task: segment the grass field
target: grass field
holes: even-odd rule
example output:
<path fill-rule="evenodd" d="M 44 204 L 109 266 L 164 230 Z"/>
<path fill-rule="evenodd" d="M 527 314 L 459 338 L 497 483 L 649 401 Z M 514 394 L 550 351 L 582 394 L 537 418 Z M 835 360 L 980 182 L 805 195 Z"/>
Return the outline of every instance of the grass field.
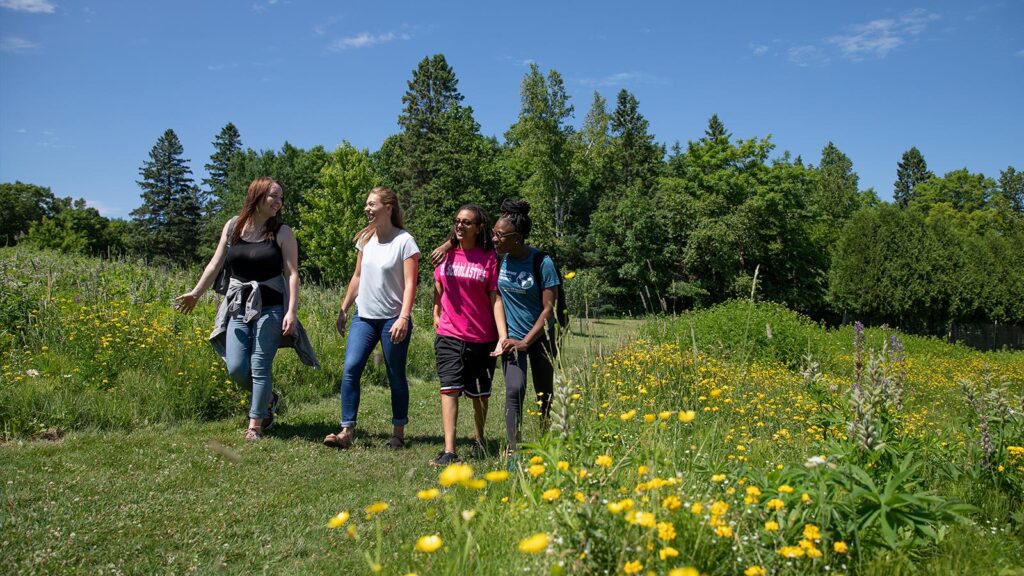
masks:
<path fill-rule="evenodd" d="M 253 445 L 241 439 L 246 399 L 229 386 L 214 354 L 203 341 L 214 308 L 212 297 L 190 318 L 171 314 L 167 302 L 190 282 L 185 274 L 7 248 L 0 252 L 2 295 L 0 421 L 6 437 L 0 448 L 0 539 L 5 572 L 22 574 L 259 573 L 508 574 L 512 573 L 687 574 L 1024 574 L 1024 353 L 987 353 L 876 329 L 826 330 L 776 305 L 735 302 L 694 314 L 638 320 L 576 321 L 563 353 L 550 432 L 543 436 L 533 416 L 523 429 L 529 447 L 508 475 L 506 461 L 494 456 L 440 472 L 426 463 L 441 447 L 439 404 L 428 330 L 417 329 L 413 344 L 409 450 L 394 452 L 384 447 L 390 433 L 389 397 L 379 368 L 367 374 L 357 446 L 341 453 L 319 444 L 337 426 L 342 340 L 332 332 L 337 290 L 305 289 L 301 316 L 325 367 L 319 373 L 303 368 L 287 350 L 274 368 L 289 408 L 266 440 Z M 491 453 L 501 453 L 503 385 L 498 376 L 487 428 Z M 467 448 L 471 413 L 465 402 L 459 428 Z M 419 306 L 418 327 L 428 325 Z"/>

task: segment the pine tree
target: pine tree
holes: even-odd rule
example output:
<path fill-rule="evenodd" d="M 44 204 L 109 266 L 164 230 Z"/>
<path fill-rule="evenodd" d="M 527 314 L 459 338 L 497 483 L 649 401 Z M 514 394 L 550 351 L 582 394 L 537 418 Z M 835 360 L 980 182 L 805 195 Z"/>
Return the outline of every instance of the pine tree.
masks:
<path fill-rule="evenodd" d="M 150 152 L 150 158 L 140 169 L 141 180 L 137 182 L 142 190 L 143 205 L 131 212 L 138 231 L 138 247 L 143 255 L 163 261 L 185 264 L 196 259 L 196 243 L 201 227 L 202 202 L 199 189 L 194 185 L 191 170 L 188 166 L 189 160 L 182 158 L 183 148 L 173 129 L 168 129 L 158 140 Z"/>
<path fill-rule="evenodd" d="M 915 146 L 903 153 L 902 160 L 898 163 L 897 178 L 894 184 L 893 196 L 895 203 L 901 207 L 906 207 L 912 199 L 917 185 L 934 177 L 933 173 L 928 170 L 924 157 Z"/>
<path fill-rule="evenodd" d="M 830 141 L 822 150 L 822 156 L 818 171 L 819 175 L 815 203 L 820 211 L 836 221 L 846 220 L 859 206 L 858 187 L 859 177 L 853 170 L 853 162 Z"/>
<path fill-rule="evenodd" d="M 709 119 L 707 128 L 705 131 L 705 138 L 711 142 L 718 142 L 723 141 L 727 144 L 731 136 L 727 131 L 725 125 L 719 118 L 716 113 Z"/>
<path fill-rule="evenodd" d="M 639 111 L 637 98 L 623 88 L 618 95 L 616 108 L 611 119 L 611 128 L 614 139 L 613 155 L 619 175 L 618 184 L 622 186 L 645 185 L 658 173 L 664 154 L 663 147 L 655 143 L 653 135 L 648 133 L 649 123 Z"/>
<path fill-rule="evenodd" d="M 222 129 L 213 142 L 216 151 L 211 155 L 209 163 L 204 166 L 208 173 L 208 177 L 202 181 L 209 188 L 209 193 L 218 209 L 222 206 L 228 194 L 228 179 L 231 161 L 242 149 L 240 134 L 234 124 L 229 122 Z"/>

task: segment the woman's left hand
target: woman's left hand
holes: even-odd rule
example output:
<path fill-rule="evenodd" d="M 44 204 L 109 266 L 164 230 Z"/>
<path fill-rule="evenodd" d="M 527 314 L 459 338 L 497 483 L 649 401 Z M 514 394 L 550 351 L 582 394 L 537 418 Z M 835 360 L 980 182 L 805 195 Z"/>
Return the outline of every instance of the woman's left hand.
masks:
<path fill-rule="evenodd" d="M 399 343 L 405 340 L 409 332 L 409 320 L 404 316 L 400 316 L 392 325 L 389 332 L 392 343 Z"/>
<path fill-rule="evenodd" d="M 297 317 L 295 313 L 289 312 L 284 317 L 282 324 L 282 334 L 287 335 L 293 335 L 297 326 Z"/>

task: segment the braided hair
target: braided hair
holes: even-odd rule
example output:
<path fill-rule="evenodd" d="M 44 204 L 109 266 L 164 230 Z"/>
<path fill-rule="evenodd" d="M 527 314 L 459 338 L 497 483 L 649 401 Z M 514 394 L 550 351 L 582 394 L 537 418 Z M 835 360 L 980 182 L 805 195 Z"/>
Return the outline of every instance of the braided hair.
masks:
<path fill-rule="evenodd" d="M 529 217 L 530 205 L 528 201 L 507 199 L 502 202 L 500 209 L 501 213 L 501 218 L 509 222 L 522 237 L 524 241 L 529 236 L 532 226 L 532 222 Z"/>
<path fill-rule="evenodd" d="M 490 225 L 488 216 L 485 210 L 477 204 L 472 203 L 468 203 L 461 206 L 456 212 L 456 216 L 463 211 L 469 211 L 474 213 L 474 217 L 477 225 L 481 227 L 481 231 L 476 238 L 476 245 L 490 251 L 494 249 L 493 239 L 490 234 Z M 453 248 L 458 246 L 458 240 L 453 226 L 448 235 L 447 240 Z"/>

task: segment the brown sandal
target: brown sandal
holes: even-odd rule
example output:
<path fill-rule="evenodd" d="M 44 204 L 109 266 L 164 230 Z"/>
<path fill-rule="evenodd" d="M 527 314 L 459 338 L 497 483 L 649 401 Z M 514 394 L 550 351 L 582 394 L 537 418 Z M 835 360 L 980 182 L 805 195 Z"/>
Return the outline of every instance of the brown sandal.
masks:
<path fill-rule="evenodd" d="M 340 449 L 346 449 L 352 447 L 352 440 L 354 433 L 347 434 L 343 431 L 336 434 L 329 434 L 324 438 L 323 443 L 324 445 Z"/>

